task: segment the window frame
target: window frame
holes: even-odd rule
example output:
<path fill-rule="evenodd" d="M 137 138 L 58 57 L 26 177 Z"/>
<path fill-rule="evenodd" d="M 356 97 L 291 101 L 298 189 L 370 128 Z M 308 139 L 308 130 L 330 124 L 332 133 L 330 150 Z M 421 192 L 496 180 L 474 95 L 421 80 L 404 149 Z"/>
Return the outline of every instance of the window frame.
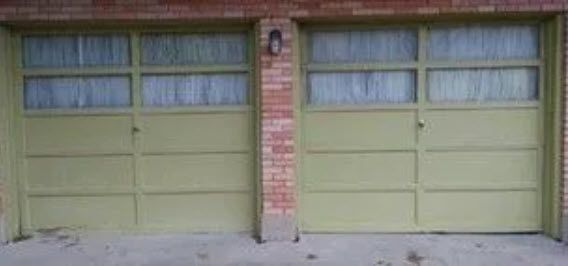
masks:
<path fill-rule="evenodd" d="M 305 25 L 300 33 L 300 81 L 301 85 L 300 96 L 300 105 L 303 110 L 318 112 L 322 111 L 375 110 L 389 109 L 402 110 L 406 109 L 411 110 L 420 108 L 429 109 L 453 109 L 527 107 L 538 107 L 543 98 L 544 60 L 544 23 L 538 20 L 514 19 L 512 20 L 492 20 L 485 22 L 477 20 L 456 21 L 410 22 L 405 23 L 389 22 L 382 24 L 355 24 L 327 25 L 315 24 Z M 496 59 L 437 60 L 428 58 L 428 35 L 432 27 L 441 26 L 451 27 L 466 26 L 471 24 L 494 25 L 525 25 L 536 26 L 538 30 L 538 59 Z M 535 100 L 515 101 L 460 102 L 430 102 L 428 98 L 428 84 L 427 75 L 429 70 L 480 68 L 510 68 L 533 67 L 537 69 L 537 96 Z M 417 57 L 415 61 L 360 63 L 310 63 L 310 33 L 320 31 L 340 31 L 381 29 L 379 28 L 404 28 L 415 29 L 418 35 L 417 42 Z M 309 86 L 308 75 L 312 72 L 341 72 L 384 71 L 388 70 L 415 70 L 416 85 L 415 92 L 415 102 L 407 103 L 346 104 L 314 105 L 309 103 L 308 94 Z"/>
<path fill-rule="evenodd" d="M 201 26 L 190 27 L 174 26 L 170 27 L 148 26 L 127 27 L 118 29 L 106 27 L 85 30 L 80 28 L 72 27 L 54 28 L 50 27 L 42 28 L 23 28 L 15 30 L 13 38 L 15 73 L 19 105 L 23 114 L 27 116 L 59 115 L 112 114 L 128 114 L 133 112 L 148 113 L 229 112 L 251 111 L 255 105 L 255 77 L 254 68 L 255 62 L 254 45 L 255 37 L 254 28 L 249 25 L 233 25 L 231 26 Z M 30 35 L 69 35 L 71 34 L 91 34 L 95 35 L 108 34 L 126 34 L 129 39 L 130 62 L 126 65 L 90 65 L 74 67 L 31 67 L 25 68 L 23 64 L 23 37 Z M 130 81 L 130 106 L 124 107 L 57 108 L 29 109 L 24 109 L 24 78 L 29 77 L 67 77 L 70 76 L 127 76 Z M 246 35 L 246 64 L 220 65 L 210 64 L 188 65 L 142 65 L 141 54 L 141 35 L 147 33 L 153 34 L 160 33 L 178 33 L 182 34 L 203 33 L 234 33 L 240 32 Z M 248 81 L 246 103 L 237 105 L 202 105 L 158 106 L 142 106 L 142 75 L 181 74 L 214 74 L 216 73 L 241 73 L 247 75 Z"/>
<path fill-rule="evenodd" d="M 310 110 L 326 110 L 331 109 L 335 110 L 342 109 L 368 109 L 385 108 L 412 109 L 417 106 L 418 96 L 418 83 L 417 74 L 420 44 L 419 26 L 415 24 L 394 24 L 392 25 L 381 25 L 377 26 L 361 25 L 319 26 L 306 26 L 301 33 L 301 68 L 302 76 L 301 80 L 302 84 L 302 106 Z M 377 71 L 412 71 L 415 79 L 414 94 L 413 101 L 406 103 L 386 103 L 364 104 L 310 104 L 308 99 L 309 91 L 309 73 L 316 73 L 347 72 L 359 73 L 364 72 L 374 72 Z M 355 63 L 351 62 L 337 62 L 315 63 L 310 62 L 311 58 L 310 49 L 312 42 L 311 34 L 314 32 L 321 32 L 368 30 L 379 30 L 381 29 L 403 29 L 412 30 L 416 35 L 416 54 L 415 58 L 411 60 L 391 61 L 382 61 Z"/>

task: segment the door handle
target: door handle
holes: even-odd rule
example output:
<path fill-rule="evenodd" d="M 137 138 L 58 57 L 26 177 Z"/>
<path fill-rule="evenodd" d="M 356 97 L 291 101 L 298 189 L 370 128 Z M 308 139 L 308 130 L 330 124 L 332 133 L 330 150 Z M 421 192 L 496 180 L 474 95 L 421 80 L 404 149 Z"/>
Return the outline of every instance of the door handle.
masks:
<path fill-rule="evenodd" d="M 141 132 L 141 129 L 140 128 L 135 126 L 136 127 L 132 127 L 132 131 L 133 133 L 137 133 Z"/>
<path fill-rule="evenodd" d="M 426 123 L 424 119 L 419 119 L 417 125 L 418 123 L 418 127 L 421 129 L 423 129 L 426 125 Z"/>

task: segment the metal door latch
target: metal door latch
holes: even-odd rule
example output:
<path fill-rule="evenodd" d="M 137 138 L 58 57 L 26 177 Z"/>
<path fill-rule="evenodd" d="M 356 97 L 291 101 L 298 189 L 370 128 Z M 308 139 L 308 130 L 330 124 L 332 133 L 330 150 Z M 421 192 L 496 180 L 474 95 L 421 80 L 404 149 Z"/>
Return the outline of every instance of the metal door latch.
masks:
<path fill-rule="evenodd" d="M 424 119 L 419 119 L 418 122 L 418 126 L 421 130 L 422 129 L 426 126 L 426 123 Z"/>

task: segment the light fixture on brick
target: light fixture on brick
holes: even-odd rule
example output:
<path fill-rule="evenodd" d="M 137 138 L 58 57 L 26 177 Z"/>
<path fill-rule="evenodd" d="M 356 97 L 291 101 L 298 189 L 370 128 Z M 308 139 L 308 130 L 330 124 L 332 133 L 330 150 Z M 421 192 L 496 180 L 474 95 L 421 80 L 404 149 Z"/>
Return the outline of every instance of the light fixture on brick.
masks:
<path fill-rule="evenodd" d="M 273 30 L 269 32 L 269 44 L 268 49 L 269 47 L 269 52 L 273 55 L 279 55 L 282 49 L 282 34 L 280 30 L 276 29 Z"/>

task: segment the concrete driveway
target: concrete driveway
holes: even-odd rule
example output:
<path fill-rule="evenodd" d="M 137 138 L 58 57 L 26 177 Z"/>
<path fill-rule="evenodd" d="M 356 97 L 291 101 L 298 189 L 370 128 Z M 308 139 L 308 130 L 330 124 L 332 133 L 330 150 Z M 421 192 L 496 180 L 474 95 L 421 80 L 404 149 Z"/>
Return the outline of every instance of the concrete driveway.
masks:
<path fill-rule="evenodd" d="M 41 266 L 138 265 L 308 265 L 379 265 L 384 266 L 406 265 L 410 266 L 441 265 L 455 266 L 462 265 L 510 265 L 519 266 L 523 265 L 538 266 L 554 265 L 563 266 L 568 265 L 568 246 L 559 243 L 540 235 L 433 235 L 429 234 L 405 235 L 392 234 L 382 235 L 302 235 L 300 243 L 272 243 L 258 244 L 247 235 L 204 235 L 174 234 L 134 235 L 102 233 L 92 234 L 81 234 L 59 231 L 46 232 L 31 239 L 0 247 L 0 266 L 21 265 Z"/>

